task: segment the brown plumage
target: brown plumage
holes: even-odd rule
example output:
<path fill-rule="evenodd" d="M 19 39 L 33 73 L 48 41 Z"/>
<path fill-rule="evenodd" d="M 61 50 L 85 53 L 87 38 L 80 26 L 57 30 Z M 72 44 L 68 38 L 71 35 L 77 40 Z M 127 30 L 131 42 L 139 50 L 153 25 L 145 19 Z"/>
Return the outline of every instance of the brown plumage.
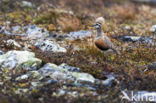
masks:
<path fill-rule="evenodd" d="M 92 26 L 95 27 L 97 31 L 96 35 L 95 40 L 94 42 L 97 48 L 103 51 L 105 51 L 109 49 L 112 49 L 114 51 L 118 54 L 120 54 L 119 50 L 118 52 L 116 48 L 108 37 L 106 36 L 101 28 L 101 26 L 104 22 L 104 18 L 102 17 L 100 17 L 96 19 L 95 23 L 96 24 Z"/>

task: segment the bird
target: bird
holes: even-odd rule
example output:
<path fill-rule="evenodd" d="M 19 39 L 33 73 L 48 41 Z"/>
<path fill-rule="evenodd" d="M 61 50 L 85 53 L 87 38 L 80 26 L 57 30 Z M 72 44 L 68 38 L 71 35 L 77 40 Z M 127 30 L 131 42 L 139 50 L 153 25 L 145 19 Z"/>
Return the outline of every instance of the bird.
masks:
<path fill-rule="evenodd" d="M 95 20 L 95 24 L 93 26 L 96 30 L 96 35 L 94 39 L 95 46 L 102 51 L 105 51 L 110 49 L 114 51 L 115 53 L 119 55 L 120 53 L 116 48 L 108 36 L 106 35 L 105 34 L 102 29 L 102 24 L 104 24 L 105 20 L 103 17 L 99 17 Z"/>

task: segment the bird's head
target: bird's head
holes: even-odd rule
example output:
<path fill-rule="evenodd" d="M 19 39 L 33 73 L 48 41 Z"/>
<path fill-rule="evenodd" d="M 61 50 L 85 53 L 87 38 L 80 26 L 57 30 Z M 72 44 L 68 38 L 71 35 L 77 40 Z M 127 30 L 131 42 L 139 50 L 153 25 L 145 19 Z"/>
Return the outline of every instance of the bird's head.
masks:
<path fill-rule="evenodd" d="M 92 26 L 96 29 L 101 29 L 101 27 L 104 23 L 105 21 L 103 17 L 99 17 L 95 20 L 95 24 Z"/>

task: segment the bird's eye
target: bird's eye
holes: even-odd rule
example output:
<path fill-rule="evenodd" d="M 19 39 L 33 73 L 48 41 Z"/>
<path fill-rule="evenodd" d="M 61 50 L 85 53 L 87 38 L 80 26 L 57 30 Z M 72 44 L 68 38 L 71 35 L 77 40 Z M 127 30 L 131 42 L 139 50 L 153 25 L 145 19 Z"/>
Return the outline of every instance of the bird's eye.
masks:
<path fill-rule="evenodd" d="M 97 26 L 101 26 L 101 24 L 100 23 L 96 23 Z"/>

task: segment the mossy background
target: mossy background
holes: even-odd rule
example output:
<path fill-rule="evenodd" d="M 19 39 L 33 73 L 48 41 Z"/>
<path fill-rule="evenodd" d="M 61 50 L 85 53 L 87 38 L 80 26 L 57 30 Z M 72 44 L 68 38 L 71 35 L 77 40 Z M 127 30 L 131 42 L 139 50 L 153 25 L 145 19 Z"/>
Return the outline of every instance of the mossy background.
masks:
<path fill-rule="evenodd" d="M 106 79 L 105 75 L 102 73 L 105 72 L 108 74 L 112 72 L 117 75 L 116 79 L 117 81 L 110 88 L 100 87 L 98 88 L 97 92 L 102 95 L 106 95 L 106 98 L 102 99 L 101 98 L 101 102 L 114 103 L 118 103 L 120 100 L 119 95 L 121 95 L 121 90 L 127 89 L 128 90 L 137 90 L 156 91 L 156 68 L 151 69 L 145 72 L 142 72 L 146 69 L 145 66 L 150 64 L 156 61 L 156 47 L 149 45 L 145 43 L 131 42 L 124 42 L 118 39 L 118 37 L 126 35 L 141 36 L 152 36 L 156 34 L 150 32 L 149 30 L 152 25 L 156 24 L 156 7 L 149 4 L 135 3 L 128 0 L 101 0 L 97 1 L 91 0 L 33 0 L 30 1 L 37 6 L 31 8 L 27 7 L 23 7 L 20 0 L 0 0 L 0 24 L 6 25 L 6 21 L 11 21 L 11 25 L 21 25 L 36 24 L 43 28 L 47 29 L 53 33 L 60 31 L 67 33 L 72 31 L 85 30 L 91 30 L 90 25 L 93 24 L 96 17 L 102 16 L 105 18 L 105 22 L 103 29 L 108 36 L 110 37 L 121 53 L 121 55 L 116 55 L 112 53 L 104 53 L 98 50 L 91 41 L 84 40 L 72 41 L 72 43 L 67 42 L 72 47 L 68 49 L 68 53 L 57 53 L 53 54 L 49 53 L 45 53 L 33 47 L 32 51 L 35 52 L 36 56 L 41 59 L 45 63 L 49 62 L 54 63 L 58 65 L 62 63 L 66 63 L 72 66 L 79 67 L 81 71 L 86 72 L 91 74 L 95 77 L 99 79 Z M 59 84 L 49 85 L 37 91 L 35 89 L 33 94 L 28 94 L 28 96 L 20 95 L 16 95 L 13 91 L 19 87 L 25 87 L 30 85 L 28 84 L 19 84 L 15 82 L 15 78 L 19 75 L 23 74 L 27 71 L 12 71 L 12 78 L 5 80 L 6 75 L 9 75 L 4 69 L 4 71 L 0 71 L 5 74 L 5 75 L 0 76 L 0 82 L 5 81 L 4 85 L 0 85 L 1 90 L 0 95 L 0 103 L 29 103 L 36 102 L 41 103 L 40 98 L 44 98 L 44 103 L 49 103 L 53 102 L 60 103 L 68 102 L 68 98 L 62 96 L 58 98 L 51 95 L 56 90 L 62 86 Z M 14 39 L 18 42 L 22 42 L 22 39 L 15 36 L 7 36 L 0 33 L 0 49 L 6 52 L 14 49 L 11 47 L 7 47 L 3 41 L 10 39 Z M 71 99 L 70 102 L 77 103 L 86 103 L 95 102 L 99 101 L 97 97 L 90 97 L 84 96 L 84 98 Z M 79 46 L 82 49 L 79 51 L 72 51 L 75 45 Z M 128 25 L 131 28 L 127 30 L 123 28 Z M 23 49 L 18 48 L 19 51 Z M 8 91 L 2 91 L 3 89 Z"/>

